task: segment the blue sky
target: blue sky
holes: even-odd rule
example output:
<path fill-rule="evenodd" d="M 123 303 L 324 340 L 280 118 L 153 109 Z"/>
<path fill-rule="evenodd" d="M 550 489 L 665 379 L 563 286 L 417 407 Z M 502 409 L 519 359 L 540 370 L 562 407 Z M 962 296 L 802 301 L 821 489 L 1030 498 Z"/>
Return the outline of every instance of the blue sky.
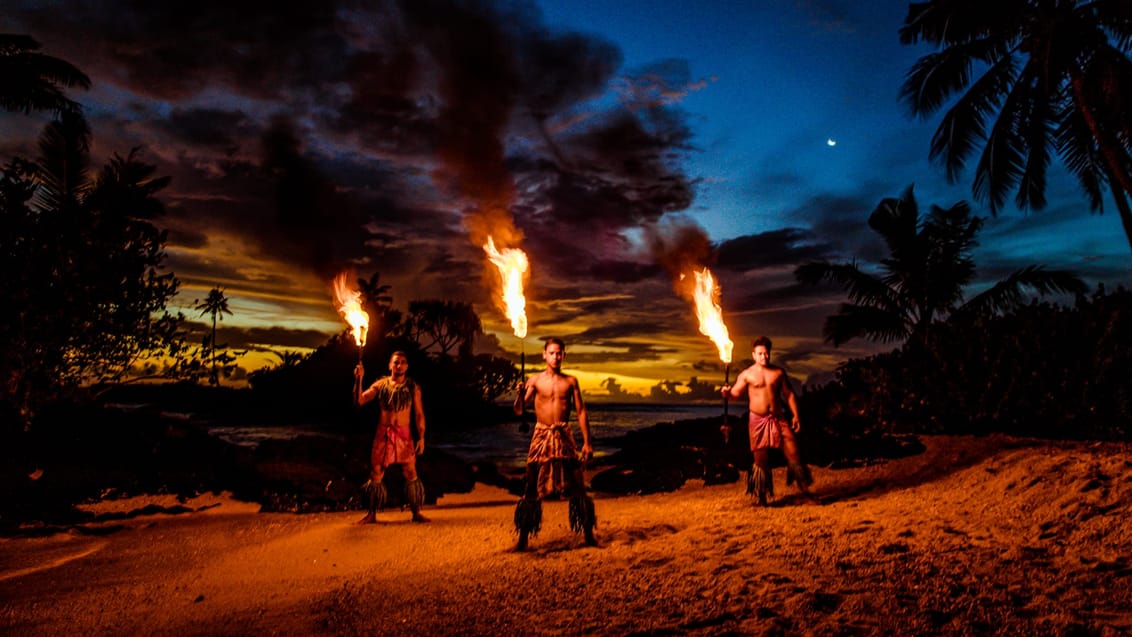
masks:
<path fill-rule="evenodd" d="M 343 327 L 329 298 L 329 281 L 337 271 L 378 272 L 400 308 L 415 299 L 444 298 L 471 302 L 485 323 L 479 349 L 510 357 L 539 349 L 538 338 L 557 334 L 568 341 L 567 365 L 598 399 L 613 385 L 641 394 L 660 381 L 721 376 L 714 346 L 700 333 L 664 264 L 681 229 L 711 244 L 702 256 L 721 282 L 723 311 L 741 360 L 752 337 L 765 333 L 775 338 L 777 359 L 799 380 L 824 378 L 841 360 L 877 350 L 866 342 L 834 348 L 821 342 L 821 323 L 843 298 L 835 292 L 797 288 L 792 269 L 811 258 L 873 263 L 883 252 L 864 224 L 876 203 L 913 185 L 921 208 L 972 200 L 968 180 L 949 185 L 927 154 L 936 121 L 915 121 L 897 99 L 904 73 L 925 49 L 900 45 L 896 34 L 909 6 L 903 2 L 725 2 L 549 1 L 486 4 L 445 0 L 275 7 L 271 12 L 210 0 L 179 12 L 159 4 L 13 1 L 0 19 L 0 30 L 32 34 L 49 54 L 65 58 L 92 76 L 93 90 L 76 94 L 91 118 L 96 163 L 136 146 L 174 182 L 167 191 L 170 265 L 184 284 L 176 304 L 186 309 L 215 285 L 224 287 L 234 313 L 225 323 L 227 342 L 261 352 L 244 363 L 251 370 L 271 360 L 264 352 L 312 348 Z M 1054 169 L 1045 211 L 1024 214 L 1009 208 L 987 222 L 976 254 L 981 286 L 1029 263 L 1075 270 L 1090 283 L 1129 284 L 1132 256 L 1114 209 L 1092 215 L 1075 185 Z M 521 342 L 508 331 L 480 245 L 485 233 L 508 237 L 531 255 L 529 338 Z M 35 156 L 34 139 L 47 117 L 0 114 L 0 152 Z"/>

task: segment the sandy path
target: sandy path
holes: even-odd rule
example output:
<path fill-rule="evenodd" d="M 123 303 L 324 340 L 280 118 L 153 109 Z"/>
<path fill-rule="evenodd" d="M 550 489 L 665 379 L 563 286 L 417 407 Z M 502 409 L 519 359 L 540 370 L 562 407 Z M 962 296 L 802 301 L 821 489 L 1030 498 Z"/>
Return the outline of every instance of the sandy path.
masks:
<path fill-rule="evenodd" d="M 135 517 L 50 536 L 0 539 L 0 595 L 5 601 L 0 633 L 21 635 L 418 634 L 861 634 L 1132 634 L 1132 463 L 1126 446 L 946 437 L 927 439 L 927 454 L 850 471 L 814 469 L 825 506 L 795 505 L 789 496 L 770 509 L 753 509 L 738 485 L 689 485 L 674 494 L 597 499 L 599 548 L 587 548 L 568 530 L 565 502 L 546 502 L 543 529 L 526 554 L 514 553 L 511 520 L 515 497 L 481 484 L 470 494 L 445 497 L 427 511 L 431 524 L 410 524 L 407 513 L 384 511 L 377 526 L 355 526 L 360 513 L 256 514 L 254 506 L 213 495 L 186 504 L 197 513 Z M 780 469 L 776 474 L 780 493 L 788 493 Z"/>

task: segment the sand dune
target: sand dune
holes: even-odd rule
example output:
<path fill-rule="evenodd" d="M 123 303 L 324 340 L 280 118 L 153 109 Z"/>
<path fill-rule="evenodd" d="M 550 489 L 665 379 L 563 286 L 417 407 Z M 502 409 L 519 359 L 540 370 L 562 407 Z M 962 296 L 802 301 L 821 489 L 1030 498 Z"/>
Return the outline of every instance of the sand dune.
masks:
<path fill-rule="evenodd" d="M 511 519 L 515 498 L 504 491 L 479 484 L 471 494 L 446 496 L 427 510 L 431 524 L 410 524 L 407 512 L 383 511 L 376 526 L 355 526 L 359 512 L 297 515 L 257 513 L 257 506 L 217 494 L 178 504 L 155 496 L 94 504 L 104 521 L 57 533 L 0 539 L 0 593 L 5 601 L 0 632 L 15 635 L 227 635 L 573 634 L 912 635 L 1132 635 L 1132 456 L 1127 445 L 948 436 L 924 438 L 924 454 L 854 469 L 813 469 L 823 506 L 802 505 L 792 498 L 781 469 L 775 472 L 780 498 L 772 508 L 754 508 L 738 484 L 706 487 L 696 482 L 668 495 L 596 497 L 599 547 L 587 548 L 568 528 L 565 502 L 547 502 L 542 530 L 526 553 L 515 553 Z M 179 504 L 190 513 L 132 515 L 143 505 L 150 511 Z"/>

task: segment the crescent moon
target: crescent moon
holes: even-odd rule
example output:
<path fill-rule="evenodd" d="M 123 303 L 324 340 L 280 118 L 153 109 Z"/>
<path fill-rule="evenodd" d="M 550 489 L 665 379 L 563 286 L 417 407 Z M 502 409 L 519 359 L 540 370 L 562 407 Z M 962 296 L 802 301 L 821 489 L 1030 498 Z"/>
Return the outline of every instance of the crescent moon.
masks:
<path fill-rule="evenodd" d="M 826 143 L 828 144 L 826 145 L 831 147 L 836 146 L 837 142 L 832 138 L 828 138 Z"/>

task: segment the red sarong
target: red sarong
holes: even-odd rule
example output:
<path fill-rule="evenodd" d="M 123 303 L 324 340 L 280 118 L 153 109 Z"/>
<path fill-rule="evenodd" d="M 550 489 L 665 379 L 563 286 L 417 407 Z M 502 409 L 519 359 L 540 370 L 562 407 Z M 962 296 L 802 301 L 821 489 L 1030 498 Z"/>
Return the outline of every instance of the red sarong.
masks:
<path fill-rule="evenodd" d="M 541 499 L 554 492 L 562 493 L 567 485 L 565 462 L 571 459 L 577 460 L 577 450 L 569 422 L 559 422 L 552 424 L 537 423 L 533 431 L 527 459 L 528 464 L 536 461 L 539 465 L 538 484 L 538 494 Z"/>
<path fill-rule="evenodd" d="M 781 427 L 788 426 L 786 422 L 773 414 L 759 415 L 749 411 L 749 428 L 750 446 L 752 450 L 767 448 L 779 448 L 781 444 Z"/>
<path fill-rule="evenodd" d="M 380 467 L 384 469 L 393 464 L 415 464 L 416 455 L 415 448 L 410 429 L 407 425 L 403 427 L 383 426 L 379 425 L 374 440 L 371 456 L 371 463 L 374 468 Z"/>

